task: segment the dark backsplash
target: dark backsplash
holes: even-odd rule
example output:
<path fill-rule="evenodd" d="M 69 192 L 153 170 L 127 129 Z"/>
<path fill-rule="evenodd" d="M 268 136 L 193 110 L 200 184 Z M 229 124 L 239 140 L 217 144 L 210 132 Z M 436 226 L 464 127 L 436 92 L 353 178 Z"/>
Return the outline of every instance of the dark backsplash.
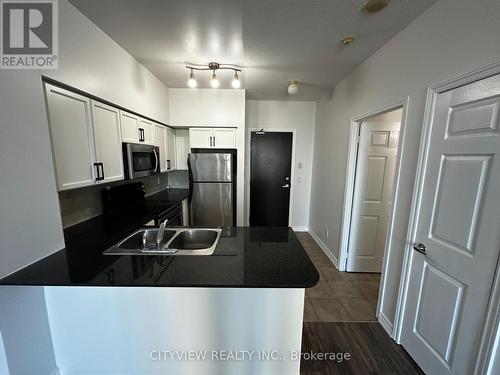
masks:
<path fill-rule="evenodd" d="M 103 210 L 101 195 L 101 191 L 107 186 L 113 186 L 125 184 L 132 182 L 128 180 L 118 182 L 59 192 L 59 201 L 63 227 L 66 228 L 87 220 L 102 214 Z M 173 172 L 164 173 L 139 179 L 133 180 L 133 182 L 141 182 L 145 185 L 146 191 L 146 195 L 150 195 L 166 189 L 169 185 L 170 178 L 177 185 L 184 183 L 182 177 L 176 176 L 172 178 L 171 173 L 185 172 L 187 178 L 187 171 L 171 171 Z M 188 182 L 186 179 L 186 186 L 179 186 L 182 188 L 187 188 Z M 176 189 L 178 186 L 170 186 Z"/>

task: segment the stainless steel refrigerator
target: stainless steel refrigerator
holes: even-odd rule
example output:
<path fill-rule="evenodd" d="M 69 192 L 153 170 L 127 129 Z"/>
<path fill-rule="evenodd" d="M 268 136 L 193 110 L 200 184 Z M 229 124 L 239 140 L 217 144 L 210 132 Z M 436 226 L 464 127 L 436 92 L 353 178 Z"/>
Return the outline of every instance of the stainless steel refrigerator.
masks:
<path fill-rule="evenodd" d="M 235 225 L 235 221 L 236 215 L 235 211 L 236 177 L 236 155 L 232 152 L 216 153 L 211 150 L 204 150 L 200 149 L 198 152 L 189 154 L 188 162 L 189 170 L 191 194 L 190 205 L 190 224 L 194 226 L 218 226 L 222 227 Z"/>

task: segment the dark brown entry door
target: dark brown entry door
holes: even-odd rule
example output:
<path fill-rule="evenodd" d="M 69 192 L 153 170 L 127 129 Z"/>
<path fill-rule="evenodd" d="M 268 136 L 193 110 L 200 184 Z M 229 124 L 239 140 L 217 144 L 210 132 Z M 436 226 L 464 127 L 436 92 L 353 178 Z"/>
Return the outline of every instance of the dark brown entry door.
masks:
<path fill-rule="evenodd" d="M 289 213 L 291 177 L 291 165 L 293 133 L 289 132 L 251 132 L 251 161 L 250 194 L 250 226 L 288 226 L 289 220 Z"/>

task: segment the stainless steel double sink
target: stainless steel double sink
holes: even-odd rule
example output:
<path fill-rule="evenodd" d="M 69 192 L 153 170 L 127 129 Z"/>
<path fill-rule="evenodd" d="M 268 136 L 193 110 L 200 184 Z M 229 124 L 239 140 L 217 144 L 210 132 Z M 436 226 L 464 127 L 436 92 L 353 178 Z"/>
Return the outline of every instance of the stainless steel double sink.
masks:
<path fill-rule="evenodd" d="M 221 229 L 213 228 L 183 228 L 167 227 L 163 233 L 163 238 L 158 239 L 159 228 L 142 228 L 136 231 L 115 245 L 103 252 L 104 255 L 210 255 L 214 253 L 216 247 L 221 234 Z"/>

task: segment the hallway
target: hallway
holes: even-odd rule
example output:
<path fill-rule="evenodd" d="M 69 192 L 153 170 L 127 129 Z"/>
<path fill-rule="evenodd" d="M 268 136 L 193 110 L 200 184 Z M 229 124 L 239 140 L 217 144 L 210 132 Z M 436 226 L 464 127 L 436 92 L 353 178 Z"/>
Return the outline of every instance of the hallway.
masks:
<path fill-rule="evenodd" d="M 337 270 L 312 237 L 307 232 L 296 232 L 298 237 L 320 274 L 320 282 L 314 287 L 306 290 L 304 318 L 304 322 L 357 322 L 376 321 L 376 310 L 380 280 L 380 274 L 364 273 L 355 273 L 341 272 Z"/>

